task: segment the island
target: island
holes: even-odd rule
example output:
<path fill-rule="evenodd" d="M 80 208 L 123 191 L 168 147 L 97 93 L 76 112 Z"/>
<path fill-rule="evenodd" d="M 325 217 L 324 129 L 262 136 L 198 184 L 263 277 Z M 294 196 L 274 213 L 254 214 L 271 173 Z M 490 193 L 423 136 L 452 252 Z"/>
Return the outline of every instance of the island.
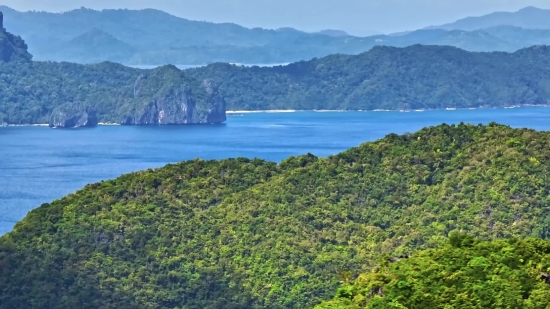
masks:
<path fill-rule="evenodd" d="M 23 40 L 2 28 L 0 35 L 0 123 L 15 124 L 49 124 L 54 127 L 92 126 L 96 123 L 112 123 L 126 125 L 213 124 L 226 122 L 226 109 L 238 111 L 287 110 L 344 110 L 349 111 L 394 110 L 466 109 L 523 106 L 545 106 L 550 104 L 550 46 L 532 46 L 512 53 L 498 52 L 469 52 L 455 47 L 415 45 L 403 48 L 379 46 L 359 55 L 338 54 L 274 67 L 248 67 L 224 63 L 215 63 L 199 68 L 180 70 L 175 65 L 166 65 L 150 70 L 137 69 L 110 62 L 86 65 L 63 62 L 49 62 L 33 61 Z"/>
<path fill-rule="evenodd" d="M 226 121 L 226 103 L 217 86 L 209 79 L 197 79 L 171 65 L 167 65 L 151 70 L 140 70 L 109 62 L 105 62 L 93 65 L 85 65 L 62 62 L 40 62 L 32 61 L 32 57 L 23 39 L 6 31 L 3 24 L 3 17 L 0 12 L 0 123 L 10 124 L 48 124 L 52 127 L 61 128 L 94 126 L 101 122 L 130 125 L 218 124 Z"/>

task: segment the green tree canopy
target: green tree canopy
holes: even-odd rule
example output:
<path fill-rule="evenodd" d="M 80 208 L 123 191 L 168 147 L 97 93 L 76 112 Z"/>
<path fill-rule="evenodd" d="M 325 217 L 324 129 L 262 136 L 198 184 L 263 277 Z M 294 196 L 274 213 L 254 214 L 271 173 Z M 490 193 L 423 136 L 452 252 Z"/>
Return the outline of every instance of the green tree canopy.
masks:
<path fill-rule="evenodd" d="M 486 126 L 461 124 L 430 127 L 411 134 L 392 135 L 327 158 L 319 158 L 309 155 L 291 158 L 279 164 L 247 159 L 212 161 L 195 160 L 123 176 L 114 180 L 93 184 L 60 200 L 42 205 L 15 226 L 14 231 L 0 238 L 0 308 L 221 308 L 309 308 L 333 296 L 343 272 L 351 271 L 350 277 L 372 271 L 384 256 L 408 256 L 419 250 L 444 246 L 453 233 L 467 233 L 482 240 L 533 236 L 546 238 L 549 232 L 550 212 L 550 133 L 491 124 Z M 472 266 L 483 267 L 494 260 L 484 255 L 473 255 Z M 469 246 L 478 242 L 459 241 Z"/>

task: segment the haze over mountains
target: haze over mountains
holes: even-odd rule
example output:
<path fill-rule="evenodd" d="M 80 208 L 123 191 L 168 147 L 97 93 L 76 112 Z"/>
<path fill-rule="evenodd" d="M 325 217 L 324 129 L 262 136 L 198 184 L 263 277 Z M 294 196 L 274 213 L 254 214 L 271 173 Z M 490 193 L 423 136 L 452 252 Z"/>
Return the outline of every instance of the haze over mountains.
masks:
<path fill-rule="evenodd" d="M 533 7 L 527 7 L 515 12 L 498 12 L 478 17 L 468 17 L 449 24 L 431 27 L 428 28 L 433 28 L 449 30 L 476 30 L 505 25 L 530 29 L 550 29 L 550 10 L 546 10 Z"/>
<path fill-rule="evenodd" d="M 112 61 L 132 65 L 189 64 L 204 64 L 218 62 L 257 63 L 280 63 L 300 61 L 336 53 L 358 54 L 380 45 L 403 47 L 416 44 L 433 45 L 450 45 L 470 51 L 503 51 L 512 52 L 529 46 L 550 44 L 550 10 L 529 7 L 513 13 L 501 12 L 479 17 L 470 17 L 448 24 L 396 35 L 378 35 L 366 37 L 355 37 L 338 30 L 327 30 L 315 33 L 309 33 L 290 28 L 273 30 L 257 28 L 252 29 L 229 23 L 219 24 L 183 19 L 158 10 L 109 10 L 97 11 L 84 8 L 63 13 L 31 12 L 20 12 L 4 6 L 0 6 L 12 31 L 23 36 L 36 60 L 66 61 L 81 63 L 95 63 L 103 61 Z"/>

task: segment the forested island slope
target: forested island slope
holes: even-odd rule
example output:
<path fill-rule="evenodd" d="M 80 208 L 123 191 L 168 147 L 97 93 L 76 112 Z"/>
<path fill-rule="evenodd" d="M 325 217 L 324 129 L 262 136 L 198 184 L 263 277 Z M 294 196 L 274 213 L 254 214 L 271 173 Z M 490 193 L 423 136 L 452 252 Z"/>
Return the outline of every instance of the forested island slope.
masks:
<path fill-rule="evenodd" d="M 93 126 L 100 122 L 147 125 L 152 124 L 198 124 L 221 123 L 226 120 L 224 100 L 215 84 L 207 78 L 198 80 L 173 66 L 165 66 L 152 70 L 139 70 L 108 62 L 92 65 L 46 62 L 34 62 L 23 40 L 0 27 L 0 124 L 41 124 L 48 123 L 54 127 L 68 127 Z"/>
<path fill-rule="evenodd" d="M 0 238 L 0 308 L 257 308 L 308 308 L 330 298 L 337 289 L 341 275 L 347 271 L 357 274 L 370 272 L 384 256 L 407 256 L 420 249 L 445 246 L 451 233 L 467 233 L 483 239 L 535 236 L 546 239 L 550 234 L 550 133 L 491 124 L 487 125 L 439 125 L 406 135 L 392 135 L 327 158 L 308 155 L 290 158 L 279 164 L 242 158 L 219 161 L 195 160 L 123 176 L 117 179 L 89 185 L 82 190 L 34 210 L 9 233 Z"/>
<path fill-rule="evenodd" d="M 0 62 L 0 123 L 15 124 L 49 123 L 53 126 L 83 126 L 103 122 L 126 124 L 154 124 L 219 123 L 225 121 L 225 110 L 266 110 L 275 109 L 298 110 L 400 110 L 423 109 L 498 107 L 522 105 L 550 105 L 550 46 L 535 46 L 512 53 L 472 53 L 453 47 L 416 45 L 404 48 L 378 47 L 359 55 L 336 55 L 274 67 L 248 67 L 219 63 L 199 68 L 182 71 L 170 65 L 151 70 L 140 70 L 108 62 L 92 65 L 31 61 L 24 41 L 2 29 L 1 43 L 6 60 Z"/>
<path fill-rule="evenodd" d="M 385 109 L 389 110 L 414 109 L 458 108 L 498 107 L 529 104 L 536 105 L 550 104 L 550 46 L 535 46 L 512 53 L 495 52 L 491 53 L 475 53 L 448 46 L 428 46 L 417 45 L 405 48 L 375 47 L 370 51 L 356 56 L 344 55 L 333 55 L 323 58 L 294 63 L 287 66 L 251 68 L 226 64 L 214 64 L 203 68 L 189 69 L 190 74 L 198 78 L 210 77 L 218 84 L 231 110 L 293 109 L 300 110 L 322 109 L 339 110 L 366 110 Z"/>

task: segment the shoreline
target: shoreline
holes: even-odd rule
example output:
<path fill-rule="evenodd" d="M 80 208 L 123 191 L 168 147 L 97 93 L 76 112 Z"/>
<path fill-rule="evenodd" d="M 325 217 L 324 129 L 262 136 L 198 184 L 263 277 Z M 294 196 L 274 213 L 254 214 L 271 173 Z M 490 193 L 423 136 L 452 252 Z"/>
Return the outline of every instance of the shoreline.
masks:
<path fill-rule="evenodd" d="M 3 125 L 0 125 L 0 129 L 2 127 L 49 127 L 49 124 L 7 124 Z"/>
<path fill-rule="evenodd" d="M 316 112 L 320 113 L 339 112 L 414 112 L 437 111 L 450 111 L 473 110 L 500 109 L 530 108 L 538 107 L 545 108 L 550 107 L 550 104 L 539 105 L 527 104 L 522 105 L 503 106 L 495 107 L 486 107 L 482 106 L 478 107 L 460 108 L 454 108 L 450 107 L 437 109 L 409 109 L 405 110 L 387 109 L 361 110 L 295 110 L 291 109 L 285 110 L 230 110 L 226 111 L 226 115 L 252 114 L 253 113 L 283 113 L 306 112 Z"/>
<path fill-rule="evenodd" d="M 455 108 L 433 109 L 396 110 L 387 110 L 383 109 L 367 110 L 295 110 L 291 109 L 285 110 L 230 110 L 226 111 L 226 116 L 231 116 L 247 114 L 270 113 L 283 113 L 308 112 L 325 113 L 348 112 L 399 112 L 403 112 L 407 113 L 410 112 L 441 111 L 452 111 L 475 110 L 500 109 L 531 108 L 546 108 L 550 107 L 550 104 L 540 105 L 524 104 L 526 105 L 520 105 L 496 107 L 487 107 L 465 108 Z M 49 127 L 49 124 L 7 124 L 0 124 L 0 128 L 5 127 Z M 96 125 L 99 126 L 122 126 L 118 123 L 101 122 Z"/>

